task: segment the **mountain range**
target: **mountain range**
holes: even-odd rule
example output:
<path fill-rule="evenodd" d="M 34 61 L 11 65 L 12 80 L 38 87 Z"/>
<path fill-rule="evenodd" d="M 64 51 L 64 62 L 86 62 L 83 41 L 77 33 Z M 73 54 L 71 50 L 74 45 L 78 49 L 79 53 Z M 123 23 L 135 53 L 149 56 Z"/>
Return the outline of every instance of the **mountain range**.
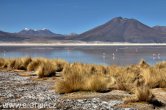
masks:
<path fill-rule="evenodd" d="M 84 41 L 88 42 L 93 41 L 112 42 L 123 42 L 142 43 L 166 43 L 166 26 L 157 26 L 151 27 L 142 23 L 139 21 L 135 19 L 124 18 L 120 17 L 116 17 L 109 21 L 104 24 L 89 30 L 83 33 L 79 34 L 75 34 L 67 35 L 57 34 L 52 32 L 48 29 L 42 29 L 38 30 L 25 28 L 19 32 L 15 33 L 11 33 L 0 31 L 0 41 L 35 41 L 33 40 L 37 41 L 44 40 L 42 41 L 57 40 L 65 40 Z"/>
<path fill-rule="evenodd" d="M 39 40 L 39 42 L 42 41 L 59 40 L 64 39 L 65 36 L 63 35 L 54 33 L 49 30 L 44 28 L 42 29 L 37 30 L 35 29 L 31 29 L 25 28 L 19 32 L 15 33 L 12 33 L 0 31 L 0 41 L 3 42 L 16 42 L 25 41 L 29 42 L 34 41 L 38 42 Z"/>
<path fill-rule="evenodd" d="M 56 34 L 45 28 L 39 30 L 33 29 L 24 28 L 24 29 L 19 32 L 18 33 L 18 34 L 23 35 L 37 36 L 43 37 L 46 36 L 48 37 L 53 36 L 59 37 L 57 36 L 63 36 L 59 34 Z"/>
<path fill-rule="evenodd" d="M 154 26 L 153 28 L 156 30 L 161 32 L 162 33 L 166 33 L 166 26 Z"/>

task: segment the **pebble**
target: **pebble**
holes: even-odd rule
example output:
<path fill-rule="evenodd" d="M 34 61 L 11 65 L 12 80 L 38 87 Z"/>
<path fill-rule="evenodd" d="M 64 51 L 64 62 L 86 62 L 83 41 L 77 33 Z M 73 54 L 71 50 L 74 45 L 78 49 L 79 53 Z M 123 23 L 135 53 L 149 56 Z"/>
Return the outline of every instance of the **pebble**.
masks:
<path fill-rule="evenodd" d="M 7 103 L 14 104 L 14 103 L 19 104 L 25 104 L 26 106 L 26 108 L 34 107 L 35 108 L 52 108 L 55 110 L 66 110 L 64 109 L 73 110 L 133 110 L 135 109 L 128 108 L 124 108 L 122 109 L 114 107 L 115 105 L 124 103 L 123 102 L 123 101 L 116 100 L 104 101 L 99 98 L 81 99 L 63 99 L 57 94 L 52 90 L 50 90 L 49 85 L 51 85 L 47 82 L 41 81 L 33 81 L 28 77 L 23 77 L 19 76 L 15 73 L 5 72 L 0 72 L 0 108 L 4 108 L 4 106 L 1 106 Z M 8 109 L 11 107 L 7 107 Z M 24 105 L 20 106 L 23 107 L 23 106 Z"/>

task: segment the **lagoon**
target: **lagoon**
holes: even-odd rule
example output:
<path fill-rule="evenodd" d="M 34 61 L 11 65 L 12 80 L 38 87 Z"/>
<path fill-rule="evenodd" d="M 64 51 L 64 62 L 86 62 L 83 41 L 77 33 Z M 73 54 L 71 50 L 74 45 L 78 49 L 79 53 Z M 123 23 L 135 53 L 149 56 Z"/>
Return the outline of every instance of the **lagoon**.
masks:
<path fill-rule="evenodd" d="M 2 57 L 11 58 L 27 56 L 36 57 L 56 58 L 64 59 L 69 62 L 77 62 L 93 64 L 112 65 L 112 64 L 125 66 L 138 63 L 141 59 L 143 59 L 148 63 L 152 65 L 158 62 L 166 60 L 166 46 L 0 46 L 0 56 Z"/>

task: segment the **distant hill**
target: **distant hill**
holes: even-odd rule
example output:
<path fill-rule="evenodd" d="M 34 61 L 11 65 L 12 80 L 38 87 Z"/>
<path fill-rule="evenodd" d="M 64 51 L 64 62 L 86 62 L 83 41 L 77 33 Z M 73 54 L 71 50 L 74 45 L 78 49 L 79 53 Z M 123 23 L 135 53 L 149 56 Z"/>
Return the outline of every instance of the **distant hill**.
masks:
<path fill-rule="evenodd" d="M 163 32 L 161 33 L 166 33 L 166 26 L 154 26 L 153 28 L 158 31 Z"/>
<path fill-rule="evenodd" d="M 0 42 L 17 42 L 27 40 L 27 38 L 23 38 L 18 36 L 15 34 L 6 32 L 0 31 Z"/>
<path fill-rule="evenodd" d="M 46 29 L 44 28 L 39 30 L 33 29 L 24 28 L 24 29 L 17 33 L 15 33 L 16 35 L 20 37 L 30 39 L 27 41 L 45 41 L 56 40 L 60 40 L 64 39 L 65 36 L 61 34 L 58 34 L 54 33 L 48 29 Z"/>
<path fill-rule="evenodd" d="M 81 34 L 80 35 L 73 38 L 71 39 L 75 40 L 92 41 L 100 41 L 117 42 L 137 42 L 141 43 L 148 42 L 166 42 L 166 34 L 164 34 L 157 30 L 146 25 L 135 19 L 131 19 L 119 17 L 115 17 L 117 18 L 114 18 L 110 21 L 93 29 L 92 29 Z"/>
<path fill-rule="evenodd" d="M 47 29 L 44 28 L 40 30 L 30 29 L 26 28 L 24 29 L 17 33 L 17 34 L 22 35 L 26 35 L 39 36 L 41 37 L 46 36 L 50 37 L 51 36 L 63 36 L 59 34 L 56 34 Z"/>
<path fill-rule="evenodd" d="M 25 41 L 29 42 L 34 41 L 38 42 L 43 41 L 49 41 L 56 40 L 60 40 L 64 39 L 65 36 L 60 34 L 56 34 L 47 29 L 36 30 L 32 29 L 24 28 L 26 29 L 24 29 L 19 32 L 15 33 L 11 33 L 0 31 L 0 42 L 16 42 Z"/>

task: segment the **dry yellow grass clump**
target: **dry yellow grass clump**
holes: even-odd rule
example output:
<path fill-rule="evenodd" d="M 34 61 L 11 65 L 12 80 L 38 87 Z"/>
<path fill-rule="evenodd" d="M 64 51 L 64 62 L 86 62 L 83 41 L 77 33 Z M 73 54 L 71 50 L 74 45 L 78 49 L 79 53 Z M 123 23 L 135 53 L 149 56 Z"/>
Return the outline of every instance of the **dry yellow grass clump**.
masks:
<path fill-rule="evenodd" d="M 83 90 L 83 86 L 85 82 L 84 78 L 83 80 L 84 77 L 80 74 L 71 74 L 71 76 L 70 77 L 66 77 L 66 79 L 63 79 L 56 81 L 55 91 L 58 93 L 68 93 L 78 91 Z"/>
<path fill-rule="evenodd" d="M 44 62 L 48 59 L 44 58 L 33 58 L 32 60 L 27 67 L 27 70 L 30 71 L 35 71 L 38 67 L 38 66 L 42 64 L 42 62 Z"/>
<path fill-rule="evenodd" d="M 22 70 L 27 70 L 27 67 L 32 60 L 31 57 L 24 57 L 20 58 L 16 58 L 14 61 L 13 59 L 14 67 L 12 68 Z"/>
<path fill-rule="evenodd" d="M 58 93 L 68 93 L 78 91 L 94 91 L 101 92 L 110 90 L 115 89 L 128 91 L 133 94 L 133 96 L 125 99 L 126 102 L 135 102 L 142 101 L 149 102 L 154 98 L 150 90 L 151 88 L 162 87 L 166 87 L 166 63 L 156 64 L 158 65 L 151 66 L 148 64 L 143 60 L 138 63 L 138 64 L 125 67 L 115 66 L 116 65 L 110 66 L 106 66 L 87 64 L 76 63 L 70 64 L 65 66 L 62 72 L 62 77 L 61 79 L 56 81 L 55 90 Z"/>
<path fill-rule="evenodd" d="M 28 65 L 27 70 L 30 71 L 35 71 L 35 72 L 40 78 L 44 77 L 55 76 L 56 72 L 58 72 L 62 71 L 64 67 L 67 63 L 66 61 L 59 59 L 52 59 L 40 58 L 36 58 L 32 60 L 32 62 Z"/>
<path fill-rule="evenodd" d="M 154 100 L 154 95 L 153 95 L 148 87 L 136 87 L 134 91 L 134 95 L 130 97 L 124 98 L 124 100 L 126 103 L 131 102 L 141 102 L 139 101 L 144 102 L 152 102 L 153 98 Z"/>
<path fill-rule="evenodd" d="M 130 91 L 135 85 L 135 81 L 140 78 L 139 77 L 140 72 L 139 67 L 126 67 L 128 68 L 114 66 L 106 67 L 98 65 L 94 65 L 77 63 L 75 63 L 65 66 L 63 73 L 63 78 L 61 81 L 57 82 L 55 90 L 60 93 L 66 93 L 81 90 L 87 91 L 85 90 L 92 91 L 106 91 L 112 89 L 117 89 Z M 65 91 L 61 89 L 61 87 L 65 88 L 66 92 Z M 70 88 L 70 90 L 66 90 L 66 88 Z M 80 81 L 77 81 L 78 80 Z"/>
<path fill-rule="evenodd" d="M 109 84 L 110 84 L 109 82 L 110 80 L 104 77 L 102 77 L 92 76 L 88 78 L 86 77 L 84 77 L 78 74 L 73 74 L 72 76 L 67 79 L 63 79 L 56 81 L 55 90 L 58 93 L 68 93 L 78 91 L 92 91 L 105 92 L 109 90 Z"/>
<path fill-rule="evenodd" d="M 69 64 L 69 63 L 62 59 L 53 59 L 51 61 L 55 64 L 56 64 L 57 71 L 56 69 L 57 72 L 61 72 L 64 68 L 65 66 Z"/>
<path fill-rule="evenodd" d="M 5 58 L 4 65 L 3 67 L 7 69 L 16 69 L 14 68 L 16 59 L 14 58 Z"/>
<path fill-rule="evenodd" d="M 23 57 L 21 58 L 0 58 L 0 67 L 3 68 L 14 69 L 23 70 L 27 70 L 27 68 L 28 64 L 33 60 L 29 57 Z"/>
<path fill-rule="evenodd" d="M 56 72 L 61 72 L 63 70 L 64 66 L 68 64 L 66 61 L 59 59 L 55 59 L 39 58 L 23 57 L 19 57 L 21 58 L 0 58 L 0 68 L 10 69 L 23 70 L 31 71 L 35 71 L 35 72 L 39 77 L 43 77 L 54 76 Z"/>
<path fill-rule="evenodd" d="M 152 88 L 162 88 L 166 87 L 166 68 L 164 68 L 160 69 L 155 67 L 151 67 L 149 68 L 144 70 L 142 74 L 141 74 L 145 82 L 144 84 L 147 86 L 151 87 Z"/>
<path fill-rule="evenodd" d="M 137 101 L 141 101 L 150 102 L 154 97 L 149 88 L 147 87 L 137 87 L 135 91 L 135 96 L 137 100 Z"/>
<path fill-rule="evenodd" d="M 71 74 L 79 74 L 88 76 L 91 75 L 104 75 L 108 74 L 107 69 L 107 67 L 101 65 L 89 64 L 76 63 L 72 63 L 72 64 L 69 65 L 69 64 L 64 67 L 64 69 L 62 73 L 64 78 L 69 76 L 69 78 Z"/>
<path fill-rule="evenodd" d="M 101 92 L 108 90 L 110 82 L 111 82 L 110 78 L 107 78 L 105 74 L 102 74 L 103 70 L 103 67 L 99 68 L 96 68 L 101 66 L 99 66 L 95 67 L 94 65 L 90 65 L 78 63 L 74 63 L 72 64 L 66 65 L 63 71 L 63 79 L 60 80 L 56 82 L 55 89 L 56 92 L 61 93 L 67 93 L 77 91 L 103 91 Z"/>
<path fill-rule="evenodd" d="M 115 66 L 112 66 L 108 67 L 109 71 L 108 73 L 109 75 L 110 76 L 114 78 L 114 86 L 113 84 L 112 89 L 116 89 L 120 90 L 131 91 L 131 90 L 136 84 L 137 86 L 139 81 L 140 83 L 139 79 L 139 75 L 141 71 L 140 72 L 140 67 L 137 65 L 133 65 L 126 67 L 120 67 L 113 65 Z"/>
<path fill-rule="evenodd" d="M 56 72 L 57 69 L 56 64 L 52 63 L 52 62 L 48 60 L 46 61 L 41 63 L 35 71 L 35 72 L 40 78 L 45 77 L 55 76 Z"/>
<path fill-rule="evenodd" d="M 39 78 L 53 76 L 55 76 L 57 72 L 61 74 L 61 78 L 56 81 L 55 87 L 55 91 L 58 93 L 68 93 L 78 91 L 90 91 L 105 92 L 114 89 L 129 91 L 129 92 L 134 94 L 133 97 L 132 97 L 125 99 L 127 103 L 128 102 L 146 101 L 149 102 L 153 97 L 153 96 L 150 91 L 151 88 L 166 88 L 166 62 L 161 62 L 153 66 L 148 65 L 143 59 L 140 63 L 137 64 L 124 67 L 122 67 L 114 65 L 110 66 L 106 66 L 91 64 L 73 63 L 69 63 L 61 59 L 55 59 L 39 58 L 24 57 L 20 58 L 0 58 L 0 68 L 9 69 L 15 69 L 29 71 L 33 71 L 37 74 Z M 134 90 L 132 89 L 135 88 Z"/>
<path fill-rule="evenodd" d="M 7 61 L 3 58 L 0 58 L 0 68 L 4 68 L 4 66 L 6 62 L 4 61 Z"/>
<path fill-rule="evenodd" d="M 163 69 L 166 68 L 166 61 L 163 61 L 158 63 L 154 66 L 159 69 Z"/>
<path fill-rule="evenodd" d="M 110 78 L 112 77 L 108 77 L 100 75 L 93 75 L 88 78 L 86 78 L 85 83 L 84 87 L 83 85 L 84 89 L 84 90 L 89 91 L 90 91 L 105 92 L 110 90 L 111 87 L 114 82 L 112 81 L 115 81 Z"/>
<path fill-rule="evenodd" d="M 7 66 L 8 68 L 9 69 L 14 69 L 15 64 L 16 60 L 15 58 L 11 58 L 7 61 L 10 61 L 10 64 L 9 62 Z"/>

